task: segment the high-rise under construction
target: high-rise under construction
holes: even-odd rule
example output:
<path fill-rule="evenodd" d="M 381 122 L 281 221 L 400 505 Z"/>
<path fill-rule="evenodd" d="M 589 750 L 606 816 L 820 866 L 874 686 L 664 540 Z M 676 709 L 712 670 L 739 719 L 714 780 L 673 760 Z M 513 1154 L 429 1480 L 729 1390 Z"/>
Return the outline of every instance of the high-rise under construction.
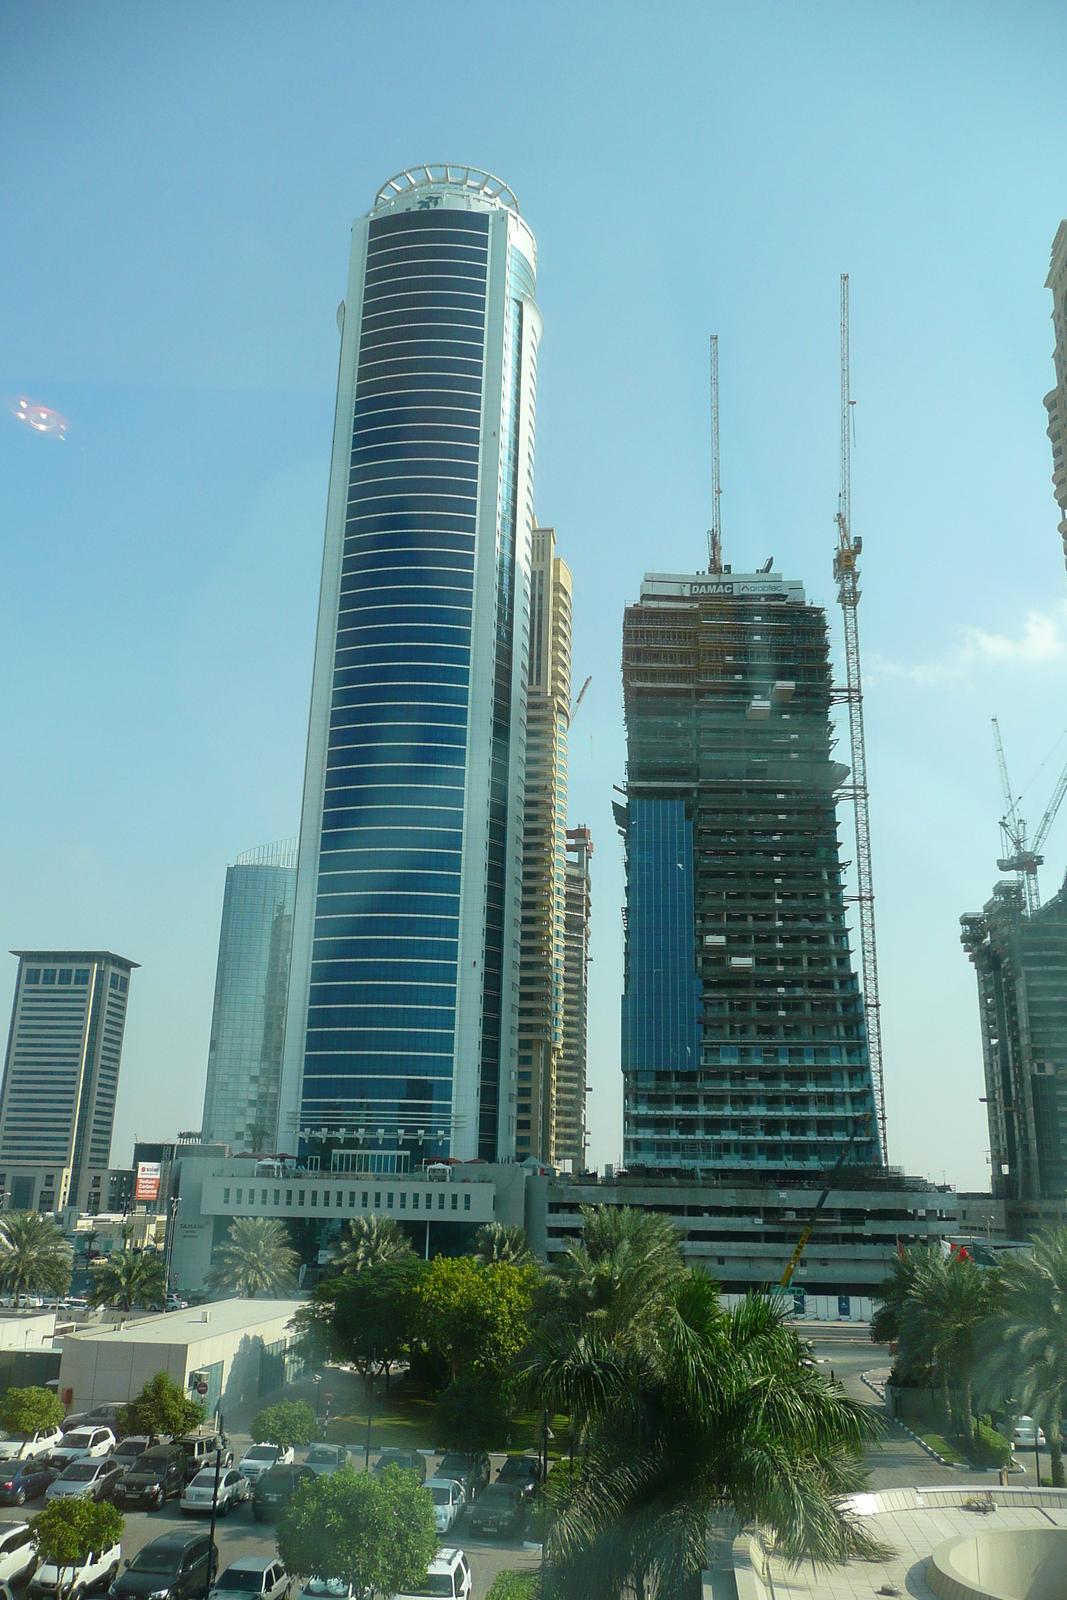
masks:
<path fill-rule="evenodd" d="M 801 583 L 772 573 L 722 573 L 647 575 L 624 620 L 623 676 L 628 748 L 626 800 L 615 809 L 626 847 L 626 940 L 622 1032 L 626 1166 L 704 1172 L 804 1173 L 832 1167 L 847 1151 L 852 1164 L 874 1167 L 881 1161 L 862 999 L 849 952 L 835 806 L 848 769 L 834 759 L 826 612 L 806 601 Z"/>

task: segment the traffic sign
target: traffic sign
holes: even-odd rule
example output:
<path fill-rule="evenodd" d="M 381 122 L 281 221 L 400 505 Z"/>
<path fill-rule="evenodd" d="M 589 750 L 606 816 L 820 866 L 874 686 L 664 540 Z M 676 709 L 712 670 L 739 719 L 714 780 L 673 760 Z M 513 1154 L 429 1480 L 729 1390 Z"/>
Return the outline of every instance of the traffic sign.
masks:
<path fill-rule="evenodd" d="M 324 1401 L 328 1403 L 331 1402 L 334 1397 L 333 1391 L 327 1390 L 322 1391 Z"/>
<path fill-rule="evenodd" d="M 196 1386 L 196 1392 L 202 1397 L 207 1395 L 208 1391 L 208 1383 L 202 1379 Z"/>

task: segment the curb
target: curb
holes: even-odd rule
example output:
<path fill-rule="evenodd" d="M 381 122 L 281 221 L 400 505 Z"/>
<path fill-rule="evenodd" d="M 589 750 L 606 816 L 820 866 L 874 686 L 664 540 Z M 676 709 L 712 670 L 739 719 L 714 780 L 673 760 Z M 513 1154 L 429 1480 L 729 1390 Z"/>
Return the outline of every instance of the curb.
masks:
<path fill-rule="evenodd" d="M 952 1462 L 943 1457 L 930 1446 L 899 1418 L 893 1416 L 892 1420 L 916 1443 L 930 1456 L 940 1464 L 951 1470 L 962 1466 L 966 1470 L 974 1470 L 967 1467 L 966 1463 Z M 861 1373 L 861 1381 L 885 1402 L 884 1383 L 880 1389 L 868 1376 L 867 1373 Z"/>

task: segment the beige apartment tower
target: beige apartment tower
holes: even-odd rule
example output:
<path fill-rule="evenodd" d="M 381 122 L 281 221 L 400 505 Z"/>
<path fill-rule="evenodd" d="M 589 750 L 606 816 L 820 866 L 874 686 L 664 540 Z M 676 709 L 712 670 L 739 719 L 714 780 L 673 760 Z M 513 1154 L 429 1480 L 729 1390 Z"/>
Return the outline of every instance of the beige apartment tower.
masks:
<path fill-rule="evenodd" d="M 1057 385 L 1043 399 L 1049 418 L 1047 432 L 1052 445 L 1054 494 L 1061 514 L 1058 530 L 1064 545 L 1065 560 L 1067 560 L 1067 465 L 1065 461 L 1065 446 L 1067 442 L 1067 219 L 1060 223 L 1053 242 L 1051 264 L 1046 284 L 1053 294 L 1052 317 L 1055 335 L 1054 361 Z"/>
<path fill-rule="evenodd" d="M 107 951 L 15 951 L 19 966 L 0 1103 L 0 1181 L 5 1209 L 57 1212 L 70 1205 L 90 1214 L 106 1208 L 106 1189 L 130 977 L 138 964 Z"/>
<path fill-rule="evenodd" d="M 557 1072 L 555 1138 L 555 1163 L 577 1173 L 585 1170 L 586 1131 L 588 976 L 591 894 L 590 859 L 594 851 L 590 829 L 580 827 L 567 830 L 563 1031 L 562 1049 Z"/>
<path fill-rule="evenodd" d="M 566 896 L 567 739 L 570 714 L 571 582 L 569 569 L 555 554 L 554 530 L 535 526 L 532 533 L 529 667 L 528 672 L 517 1071 L 516 1158 L 555 1162 L 558 1077 L 563 1044 Z"/>

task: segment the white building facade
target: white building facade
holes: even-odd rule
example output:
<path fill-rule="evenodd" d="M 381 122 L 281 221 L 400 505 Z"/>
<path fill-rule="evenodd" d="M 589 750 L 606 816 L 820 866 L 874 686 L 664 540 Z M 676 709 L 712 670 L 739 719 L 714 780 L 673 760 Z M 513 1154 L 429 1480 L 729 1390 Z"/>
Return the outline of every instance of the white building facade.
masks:
<path fill-rule="evenodd" d="M 502 1160 L 514 1155 L 521 873 L 536 369 L 541 320 L 535 302 L 535 240 L 507 186 L 468 167 L 413 168 L 384 184 L 369 215 L 354 223 L 348 291 L 338 315 L 342 341 L 303 804 L 278 1140 L 282 1152 L 346 1157 L 349 1170 L 397 1174 L 439 1158 Z"/>

